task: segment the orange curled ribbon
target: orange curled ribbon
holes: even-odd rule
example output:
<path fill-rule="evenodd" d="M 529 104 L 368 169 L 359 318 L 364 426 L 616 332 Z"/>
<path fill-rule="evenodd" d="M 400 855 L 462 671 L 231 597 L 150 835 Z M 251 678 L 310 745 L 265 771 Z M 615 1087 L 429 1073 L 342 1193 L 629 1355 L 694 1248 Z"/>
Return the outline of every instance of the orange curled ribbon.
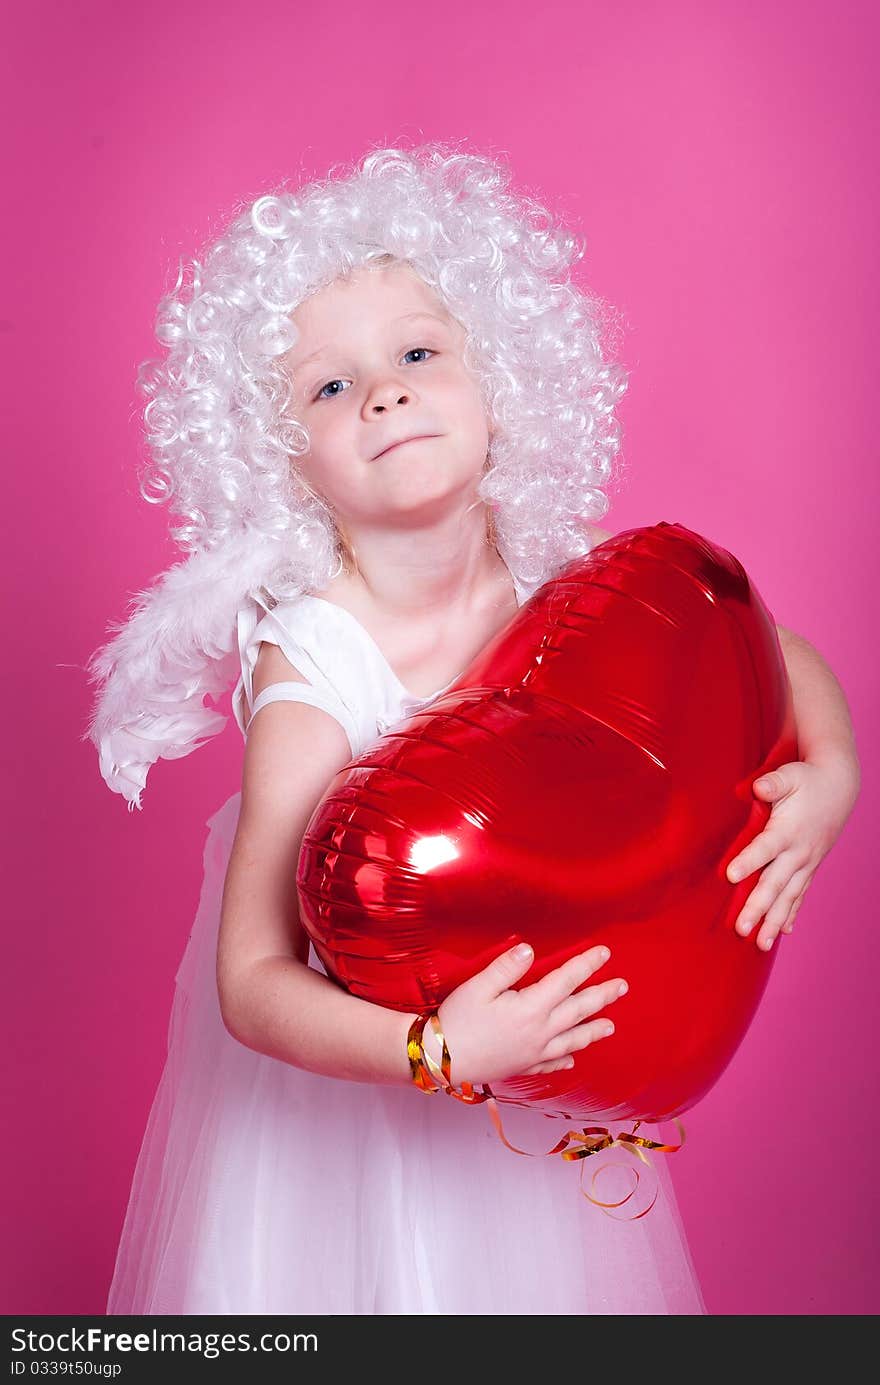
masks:
<path fill-rule="evenodd" d="M 489 1103 L 489 1113 L 501 1141 L 513 1152 L 530 1157 L 544 1157 L 558 1153 L 565 1160 L 583 1160 L 606 1149 L 619 1148 L 632 1155 L 651 1169 L 650 1161 L 642 1151 L 647 1148 L 667 1153 L 677 1152 L 685 1143 L 685 1130 L 678 1118 L 672 1118 L 679 1132 L 680 1142 L 676 1146 L 634 1134 L 643 1121 L 635 1121 L 632 1131 L 613 1135 L 607 1128 L 600 1126 L 583 1127 L 580 1131 L 570 1129 L 552 1149 L 541 1154 L 521 1150 L 510 1143 L 504 1134 L 496 1100 L 493 1096 Z M 625 1167 L 635 1175 L 635 1182 L 630 1192 L 618 1201 L 604 1202 L 588 1193 L 583 1187 L 585 1164 L 581 1169 L 581 1191 L 584 1197 L 610 1216 L 608 1209 L 621 1207 L 635 1195 L 640 1181 L 639 1171 L 630 1165 L 624 1165 L 617 1161 L 601 1165 L 595 1172 L 590 1186 L 594 1190 L 598 1176 L 607 1169 L 617 1166 Z M 647 1214 L 654 1205 L 659 1195 L 659 1180 L 652 1200 L 644 1210 L 631 1216 L 611 1218 L 618 1220 L 636 1220 Z M 528 1107 L 528 1102 L 509 1102 L 514 1105 Z M 567 1119 L 572 1119 L 566 1112 L 559 1112 Z M 579 1148 L 568 1147 L 579 1144 Z"/>
<path fill-rule="evenodd" d="M 620 1148 L 651 1168 L 651 1164 L 643 1150 L 651 1149 L 666 1153 L 678 1152 L 685 1143 L 685 1128 L 677 1118 L 672 1118 L 679 1132 L 680 1142 L 676 1146 L 635 1134 L 642 1122 L 636 1119 L 632 1131 L 614 1135 L 606 1127 L 592 1126 L 568 1130 L 552 1149 L 542 1153 L 522 1150 L 510 1143 L 503 1130 L 497 1100 L 486 1083 L 478 1093 L 470 1082 L 462 1082 L 460 1091 L 451 1083 L 451 1056 L 436 1012 L 427 1012 L 418 1016 L 409 1030 L 407 1048 L 413 1080 L 420 1089 L 428 1094 L 443 1090 L 449 1095 L 468 1104 L 488 1102 L 491 1119 L 501 1142 L 514 1153 L 528 1157 L 547 1157 L 558 1153 L 565 1160 L 583 1160 L 607 1149 Z M 593 1196 L 583 1188 L 584 1165 L 581 1169 L 581 1192 L 585 1198 L 610 1216 L 610 1209 L 621 1207 L 634 1196 L 640 1181 L 639 1171 L 628 1164 L 623 1166 L 635 1175 L 635 1184 L 629 1193 L 619 1201 L 605 1202 Z M 423 1047 L 423 1030 L 429 1019 L 441 1045 L 442 1054 L 440 1068 Z M 630 1217 L 612 1217 L 616 1220 L 638 1220 L 652 1209 L 659 1194 L 659 1181 L 653 1197 L 646 1209 Z M 591 1183 L 593 1190 L 599 1175 L 619 1162 L 604 1164 L 595 1171 Z M 529 1103 L 510 1100 L 509 1104 L 533 1110 Z M 557 1112 L 567 1120 L 573 1119 L 567 1112 Z M 553 1113 L 541 1112 L 551 1118 Z"/>
<path fill-rule="evenodd" d="M 407 1041 L 407 1051 L 413 1080 L 420 1089 L 430 1095 L 442 1089 L 449 1095 L 468 1104 L 475 1104 L 494 1099 L 490 1089 L 483 1083 L 481 1093 L 476 1093 L 473 1084 L 463 1081 L 460 1090 L 455 1088 L 451 1081 L 451 1056 L 436 1012 L 425 1012 L 417 1017 L 409 1029 Z M 429 1018 L 442 1046 L 441 1067 L 439 1073 L 435 1062 L 425 1050 L 423 1044 L 424 1027 Z"/>

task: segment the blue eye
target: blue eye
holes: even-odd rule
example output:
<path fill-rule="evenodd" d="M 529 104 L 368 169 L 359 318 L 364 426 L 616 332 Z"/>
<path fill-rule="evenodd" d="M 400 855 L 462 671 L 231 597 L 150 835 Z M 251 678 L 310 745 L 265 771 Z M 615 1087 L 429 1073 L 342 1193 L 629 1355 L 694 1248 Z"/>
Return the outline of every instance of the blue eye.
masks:
<path fill-rule="evenodd" d="M 337 391 L 328 396 L 323 392 L 332 385 L 341 384 L 345 382 L 335 379 L 325 383 L 318 391 L 314 397 L 316 401 L 323 399 L 336 398 L 341 391 Z M 413 348 L 404 353 L 405 356 L 420 352 L 426 352 L 432 355 L 437 353 L 431 348 Z"/>
<path fill-rule="evenodd" d="M 335 380 L 331 380 L 321 387 L 315 397 L 316 401 L 317 399 L 335 397 L 337 395 L 325 396 L 323 393 L 330 385 L 341 384 L 343 381 Z"/>

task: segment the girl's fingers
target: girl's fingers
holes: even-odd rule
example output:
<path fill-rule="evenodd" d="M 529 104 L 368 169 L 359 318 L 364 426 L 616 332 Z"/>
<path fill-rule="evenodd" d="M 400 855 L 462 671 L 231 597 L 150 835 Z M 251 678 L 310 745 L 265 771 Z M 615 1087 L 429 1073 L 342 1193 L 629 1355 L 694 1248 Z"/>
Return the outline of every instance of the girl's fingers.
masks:
<path fill-rule="evenodd" d="M 782 929 L 783 933 L 790 934 L 793 932 L 793 922 L 802 901 L 803 895 L 800 895 L 794 902 L 791 907 L 788 917 Z"/>
<path fill-rule="evenodd" d="M 765 868 L 737 918 L 735 925 L 736 932 L 743 937 L 749 936 L 754 928 L 765 916 L 769 917 L 773 906 L 783 893 L 789 891 L 794 883 L 796 889 L 801 889 L 804 875 L 800 869 L 793 869 L 796 865 L 792 852 L 783 852 Z"/>
<path fill-rule="evenodd" d="M 485 998 L 495 999 L 512 988 L 532 967 L 534 960 L 534 952 L 530 945 L 521 943 L 500 954 L 481 971 L 464 983 L 473 992 L 480 994 Z"/>
<path fill-rule="evenodd" d="M 546 1045 L 545 1052 L 550 1059 L 577 1052 L 600 1040 L 614 1034 L 614 1025 L 612 1021 L 602 1018 L 575 1027 L 556 1037 Z"/>
<path fill-rule="evenodd" d="M 626 994 L 628 990 L 627 982 L 621 976 L 589 987 L 571 996 L 556 1008 L 551 1017 L 551 1021 L 559 1032 L 569 1030 L 587 1018 L 596 1015 L 607 1006 Z"/>
<path fill-rule="evenodd" d="M 787 887 L 782 890 L 767 913 L 757 937 L 757 944 L 764 950 L 769 950 L 791 913 L 791 909 L 802 891 L 802 875 L 798 871 L 788 883 Z"/>
<path fill-rule="evenodd" d="M 562 1070 L 571 1069 L 574 1065 L 574 1058 L 569 1055 L 553 1061 L 539 1063 L 524 1070 L 521 1075 L 535 1075 Z"/>
<path fill-rule="evenodd" d="M 610 949 L 600 944 L 572 958 L 526 989 L 534 1001 L 539 1005 L 545 1007 L 548 1013 L 569 996 L 610 959 Z"/>

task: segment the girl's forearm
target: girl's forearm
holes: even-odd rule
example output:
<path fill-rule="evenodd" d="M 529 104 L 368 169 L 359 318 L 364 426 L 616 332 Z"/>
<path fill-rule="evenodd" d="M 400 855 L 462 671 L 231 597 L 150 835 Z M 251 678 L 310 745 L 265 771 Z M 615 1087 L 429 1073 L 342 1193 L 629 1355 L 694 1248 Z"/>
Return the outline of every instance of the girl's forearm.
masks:
<path fill-rule="evenodd" d="M 273 956 L 256 963 L 238 980 L 233 1001 L 228 1003 L 223 1018 L 229 1032 L 247 1047 L 310 1071 L 349 1081 L 404 1085 L 412 1082 L 407 1052 L 407 1034 L 417 1012 L 402 1013 L 353 997 L 317 970 L 291 957 Z M 432 1034 L 430 1044 L 433 1055 L 435 1040 Z"/>
<path fill-rule="evenodd" d="M 860 777 L 860 769 L 851 717 L 843 689 L 825 660 L 807 640 L 789 631 L 780 632 L 780 641 L 791 685 L 800 758 L 814 763 L 837 763 L 843 772 L 851 773 L 857 784 Z"/>

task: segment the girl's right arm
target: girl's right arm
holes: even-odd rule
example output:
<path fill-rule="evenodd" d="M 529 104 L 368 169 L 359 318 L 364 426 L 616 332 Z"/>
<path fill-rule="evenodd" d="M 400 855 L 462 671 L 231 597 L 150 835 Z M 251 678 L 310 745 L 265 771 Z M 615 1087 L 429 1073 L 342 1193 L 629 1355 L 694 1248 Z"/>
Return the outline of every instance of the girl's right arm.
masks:
<path fill-rule="evenodd" d="M 308 965 L 308 938 L 300 920 L 295 876 L 301 843 L 311 815 L 336 774 L 352 757 L 347 736 L 333 716 L 309 704 L 283 701 L 268 704 L 251 723 L 246 744 L 239 819 L 224 884 L 217 958 L 217 981 L 221 1013 L 227 1030 L 245 1046 L 308 1070 L 345 1080 L 406 1085 L 412 1081 L 406 1049 L 407 1033 L 415 1017 L 355 997 Z M 518 959 L 508 950 L 448 996 L 438 1011 L 452 1056 L 451 1080 L 480 1083 L 571 1066 L 571 1054 L 610 1031 L 606 1020 L 587 1020 L 618 997 L 621 978 L 572 993 L 607 961 L 607 950 L 595 946 L 523 990 L 510 989 L 530 969 L 532 958 Z M 277 680 L 305 682 L 275 645 L 262 644 L 254 674 L 254 694 Z M 436 1037 L 428 1025 L 422 1039 L 440 1061 Z"/>

